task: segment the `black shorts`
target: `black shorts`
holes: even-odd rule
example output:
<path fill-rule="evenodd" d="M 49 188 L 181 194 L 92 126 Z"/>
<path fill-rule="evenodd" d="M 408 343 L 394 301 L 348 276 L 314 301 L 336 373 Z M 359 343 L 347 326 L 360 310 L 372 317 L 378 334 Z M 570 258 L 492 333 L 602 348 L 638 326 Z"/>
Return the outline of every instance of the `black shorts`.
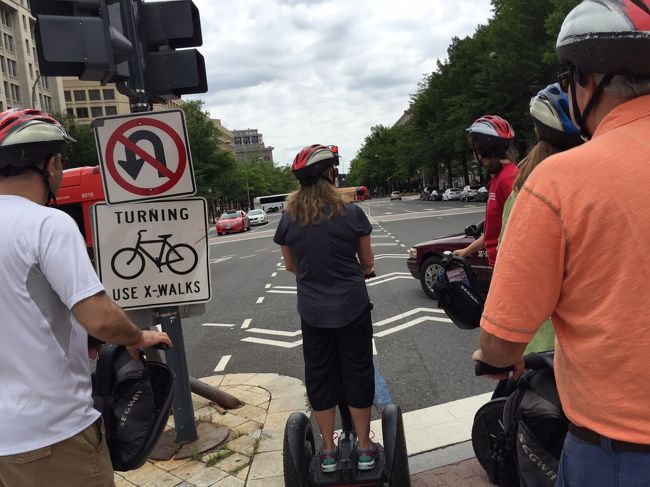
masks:
<path fill-rule="evenodd" d="M 334 407 L 340 403 L 357 408 L 370 407 L 373 402 L 375 390 L 372 344 L 373 332 L 371 314 L 372 305 L 370 304 L 352 323 L 341 328 L 316 328 L 301 320 L 306 385 L 308 398 L 314 410 L 321 411 Z"/>

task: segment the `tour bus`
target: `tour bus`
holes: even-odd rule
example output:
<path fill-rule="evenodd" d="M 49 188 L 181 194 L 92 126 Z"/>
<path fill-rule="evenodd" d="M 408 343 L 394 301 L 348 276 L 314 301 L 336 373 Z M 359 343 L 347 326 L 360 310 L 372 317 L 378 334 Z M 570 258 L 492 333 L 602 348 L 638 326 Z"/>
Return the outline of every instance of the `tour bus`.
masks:
<path fill-rule="evenodd" d="M 92 167 L 84 167 L 74 168 L 63 171 L 63 177 L 57 198 L 58 208 L 67 213 L 75 220 L 85 240 L 90 255 L 93 256 L 92 249 L 92 232 L 90 220 L 90 212 L 91 208 L 95 203 L 104 201 L 104 193 L 99 165 Z"/>
<path fill-rule="evenodd" d="M 285 205 L 285 201 L 289 194 L 278 194 L 276 195 L 265 196 L 259 197 L 255 197 L 253 201 L 255 209 L 261 209 L 267 213 L 272 212 L 283 211 Z"/>

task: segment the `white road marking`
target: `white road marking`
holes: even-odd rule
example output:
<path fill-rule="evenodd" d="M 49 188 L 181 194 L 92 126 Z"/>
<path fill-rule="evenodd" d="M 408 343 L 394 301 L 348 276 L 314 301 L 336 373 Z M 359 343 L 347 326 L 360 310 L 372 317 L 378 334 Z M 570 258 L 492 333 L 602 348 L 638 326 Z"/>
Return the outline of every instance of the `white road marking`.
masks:
<path fill-rule="evenodd" d="M 236 325 L 232 324 L 214 323 L 205 323 L 201 325 L 203 326 L 212 327 L 233 327 Z"/>
<path fill-rule="evenodd" d="M 245 259 L 257 256 L 254 254 L 246 256 L 243 257 L 240 257 L 240 259 Z"/>
<path fill-rule="evenodd" d="M 431 321 L 447 323 L 453 323 L 451 319 L 446 318 L 430 316 L 423 316 L 386 330 L 379 332 L 375 333 L 374 336 L 379 337 L 383 337 L 403 330 L 419 324 L 424 322 Z"/>
<path fill-rule="evenodd" d="M 253 337 L 247 337 L 241 340 L 241 341 L 266 345 L 274 346 L 282 348 L 294 348 L 302 344 L 302 339 L 292 342 L 286 342 Z"/>
<path fill-rule="evenodd" d="M 394 280 L 403 279 L 413 279 L 409 272 L 408 276 L 396 276 L 381 280 L 370 283 L 366 283 L 368 287 L 386 283 Z"/>
<path fill-rule="evenodd" d="M 232 356 L 233 355 L 224 355 L 220 360 L 214 370 L 214 372 L 219 372 L 224 371 L 226 367 Z"/>
<path fill-rule="evenodd" d="M 374 243 L 374 241 L 371 245 L 373 246 L 371 247 L 384 247 L 393 246 L 397 246 L 398 244 L 393 242 L 385 243 Z"/>
<path fill-rule="evenodd" d="M 282 250 L 277 249 L 279 250 L 273 250 L 272 253 L 280 252 Z"/>
<path fill-rule="evenodd" d="M 264 297 L 262 296 L 263 297 L 258 297 L 258 298 L 256 302 L 256 304 L 260 304 L 264 301 Z"/>
<path fill-rule="evenodd" d="M 297 291 L 295 290 L 291 291 L 287 290 L 276 290 L 270 289 L 272 290 L 268 290 L 267 293 L 282 294 L 297 294 Z"/>
<path fill-rule="evenodd" d="M 404 253 L 405 254 L 380 254 L 374 257 L 374 260 L 389 259 L 399 259 L 408 258 L 408 254 Z"/>
<path fill-rule="evenodd" d="M 395 239 L 396 244 L 397 243 L 400 243 L 400 240 Z"/>
<path fill-rule="evenodd" d="M 476 411 L 491 399 L 492 392 L 409 412 L 402 414 L 408 453 L 411 455 L 466 441 L 471 438 L 471 431 Z M 371 430 L 376 433 L 373 441 L 383 443 L 381 423 L 380 419 L 371 422 Z"/>
<path fill-rule="evenodd" d="M 213 259 L 210 260 L 210 264 L 214 264 L 226 261 L 234 257 L 235 256 L 224 256 L 224 257 Z"/>
<path fill-rule="evenodd" d="M 293 331 L 293 332 L 277 330 L 267 329 L 256 328 L 252 328 L 247 330 L 249 333 L 253 333 L 271 335 L 279 336 L 294 337 L 301 335 L 301 330 Z"/>
<path fill-rule="evenodd" d="M 273 272 L 271 276 L 272 277 L 276 277 L 277 276 L 277 272 Z"/>
<path fill-rule="evenodd" d="M 247 329 L 250 325 L 252 321 L 252 319 L 245 319 L 243 323 L 242 324 L 241 329 Z"/>
<path fill-rule="evenodd" d="M 294 290 L 297 289 L 297 286 L 275 286 L 274 289 L 290 289 Z"/>
<path fill-rule="evenodd" d="M 464 209 L 451 210 L 441 213 L 436 213 L 424 211 L 418 213 L 390 215 L 378 216 L 374 217 L 376 220 L 386 222 L 409 220 L 416 219 L 437 217 L 441 219 L 445 216 L 453 216 L 467 214 L 472 214 L 483 213 L 486 211 L 482 208 L 475 209 L 471 208 L 462 208 Z"/>
<path fill-rule="evenodd" d="M 386 319 L 373 323 L 373 326 L 380 327 L 390 323 L 394 322 L 421 312 L 432 313 L 445 314 L 443 310 L 436 308 L 415 308 L 407 312 L 402 313 Z"/>
<path fill-rule="evenodd" d="M 405 248 L 405 245 L 404 244 L 400 244 L 401 247 Z"/>
<path fill-rule="evenodd" d="M 270 284 L 266 284 L 265 287 L 265 289 L 270 289 L 272 286 L 272 284 L 268 283 Z"/>
<path fill-rule="evenodd" d="M 389 236 L 385 234 L 372 234 L 371 237 L 374 238 L 389 238 Z"/>
<path fill-rule="evenodd" d="M 260 252 L 268 250 L 265 248 L 263 249 L 259 249 L 254 252 Z"/>
<path fill-rule="evenodd" d="M 392 236 L 392 234 L 387 232 L 388 237 L 389 236 Z"/>
<path fill-rule="evenodd" d="M 375 356 L 378 355 L 376 346 L 376 342 L 374 338 L 372 340 L 373 355 Z"/>
<path fill-rule="evenodd" d="M 276 267 L 280 267 L 282 264 L 283 263 L 278 263 L 277 262 Z"/>

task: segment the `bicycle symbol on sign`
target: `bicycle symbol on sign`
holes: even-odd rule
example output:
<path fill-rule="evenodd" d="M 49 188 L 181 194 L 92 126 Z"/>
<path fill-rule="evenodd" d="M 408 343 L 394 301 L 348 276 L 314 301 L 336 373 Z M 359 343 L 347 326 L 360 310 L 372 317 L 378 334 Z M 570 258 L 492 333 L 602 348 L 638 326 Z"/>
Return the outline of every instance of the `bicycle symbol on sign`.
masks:
<path fill-rule="evenodd" d="M 198 262 L 198 255 L 192 246 L 182 243 L 173 245 L 168 241 L 172 234 L 158 235 L 159 239 L 149 240 L 144 240 L 142 234 L 148 230 L 139 230 L 137 242 L 134 247 L 124 247 L 115 253 L 111 261 L 111 267 L 114 273 L 119 277 L 126 280 L 137 278 L 145 269 L 145 256 L 157 266 L 159 272 L 163 272 L 162 267 L 167 266 L 174 274 L 183 275 L 190 273 L 196 266 Z M 142 245 L 161 244 L 158 257 L 153 256 Z"/>

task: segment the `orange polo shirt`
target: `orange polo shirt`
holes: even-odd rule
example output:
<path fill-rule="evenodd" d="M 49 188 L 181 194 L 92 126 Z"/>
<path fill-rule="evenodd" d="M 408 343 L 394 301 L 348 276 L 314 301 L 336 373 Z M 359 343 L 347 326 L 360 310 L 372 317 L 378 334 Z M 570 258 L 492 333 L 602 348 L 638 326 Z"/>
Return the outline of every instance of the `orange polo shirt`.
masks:
<path fill-rule="evenodd" d="M 529 177 L 514 206 L 499 251 L 481 326 L 488 332 L 507 341 L 528 343 L 542 323 L 551 315 L 557 336 L 556 375 L 559 392 L 566 415 L 574 424 L 586 427 L 610 438 L 650 445 L 650 361 L 646 354 L 650 351 L 650 94 L 619 105 L 602 120 L 590 142 L 546 159 Z"/>

